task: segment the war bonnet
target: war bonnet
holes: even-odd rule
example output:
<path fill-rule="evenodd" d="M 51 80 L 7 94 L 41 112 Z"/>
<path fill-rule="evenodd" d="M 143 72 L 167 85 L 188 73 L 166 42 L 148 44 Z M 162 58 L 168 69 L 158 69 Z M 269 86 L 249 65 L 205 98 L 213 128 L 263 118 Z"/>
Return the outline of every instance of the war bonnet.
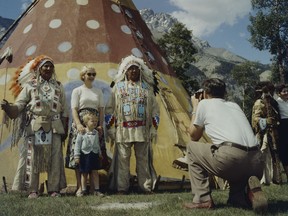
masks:
<path fill-rule="evenodd" d="M 132 65 L 137 66 L 140 70 L 140 79 L 145 81 L 146 82 L 154 88 L 154 92 L 157 92 L 158 94 L 158 81 L 156 77 L 156 72 L 149 69 L 143 59 L 135 57 L 136 56 L 131 55 L 122 59 L 121 63 L 119 65 L 118 72 L 115 77 L 113 82 L 111 83 L 111 87 L 116 83 L 125 80 L 127 71 Z"/>
<path fill-rule="evenodd" d="M 51 62 L 54 66 L 53 60 L 49 57 L 45 55 L 41 55 L 29 60 L 23 65 L 19 67 L 16 71 L 12 80 L 12 83 L 9 89 L 10 90 L 11 90 L 14 97 L 17 97 L 20 92 L 23 88 L 26 83 L 34 78 L 36 78 L 39 71 L 39 68 L 45 64 L 47 62 Z"/>

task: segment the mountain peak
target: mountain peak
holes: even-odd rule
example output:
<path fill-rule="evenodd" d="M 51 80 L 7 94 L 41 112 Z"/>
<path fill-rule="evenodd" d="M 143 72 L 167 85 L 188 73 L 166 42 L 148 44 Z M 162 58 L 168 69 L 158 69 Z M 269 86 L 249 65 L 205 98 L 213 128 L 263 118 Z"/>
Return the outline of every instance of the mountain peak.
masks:
<path fill-rule="evenodd" d="M 175 23 L 179 22 L 178 20 L 171 15 L 167 13 L 156 13 L 151 9 L 143 9 L 139 11 L 142 18 L 144 20 L 148 27 L 154 35 L 157 38 L 161 37 L 163 34 L 168 33 L 175 24 Z M 191 34 L 192 37 L 192 41 L 191 41 L 198 50 L 202 50 L 210 47 L 209 43 L 206 41 L 200 39 L 192 35 Z"/>
<path fill-rule="evenodd" d="M 144 20 L 151 31 L 156 31 L 162 33 L 167 33 L 174 25 L 178 20 L 167 13 L 153 13 L 155 12 L 151 9 L 143 9 L 139 11 L 143 19 Z"/>

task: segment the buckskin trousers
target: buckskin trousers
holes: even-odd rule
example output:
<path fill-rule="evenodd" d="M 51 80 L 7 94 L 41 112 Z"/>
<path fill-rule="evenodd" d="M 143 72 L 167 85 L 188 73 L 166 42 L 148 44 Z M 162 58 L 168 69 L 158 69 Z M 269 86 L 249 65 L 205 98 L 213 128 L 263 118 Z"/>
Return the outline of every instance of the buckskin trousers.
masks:
<path fill-rule="evenodd" d="M 134 147 L 135 154 L 136 160 L 136 169 L 138 181 L 139 188 L 143 191 L 151 191 L 152 187 L 152 182 L 151 175 L 149 171 L 149 165 L 148 167 L 149 162 L 148 151 L 149 143 L 143 142 L 132 142 L 130 143 L 118 143 L 116 144 L 118 148 L 118 172 L 117 183 L 118 181 L 117 190 L 120 191 L 127 191 L 129 190 L 130 178 L 130 165 L 131 149 L 133 145 Z"/>
<path fill-rule="evenodd" d="M 64 166 L 63 156 L 62 151 L 61 136 L 57 134 L 53 134 L 53 141 L 51 155 L 51 166 L 47 173 L 48 175 L 48 191 L 59 191 L 66 187 L 66 180 Z M 29 188 L 25 188 L 25 172 L 27 164 L 26 165 L 27 151 L 27 140 L 25 140 L 25 144 L 22 146 L 21 144 L 20 156 L 17 169 L 12 188 L 12 190 L 23 190 L 34 191 L 38 191 L 39 183 L 39 173 L 33 172 L 32 170 L 31 177 L 31 184 Z"/>

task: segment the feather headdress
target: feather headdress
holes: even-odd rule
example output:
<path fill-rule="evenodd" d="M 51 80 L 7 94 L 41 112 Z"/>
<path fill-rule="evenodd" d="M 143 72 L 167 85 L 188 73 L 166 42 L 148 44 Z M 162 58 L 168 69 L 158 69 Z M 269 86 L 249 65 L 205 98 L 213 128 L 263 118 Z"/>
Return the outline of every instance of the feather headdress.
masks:
<path fill-rule="evenodd" d="M 153 86 L 155 94 L 159 92 L 158 84 L 158 80 L 156 76 L 157 75 L 156 71 L 152 71 L 151 68 L 150 70 L 144 61 L 143 59 L 131 55 L 122 59 L 122 60 L 119 66 L 118 72 L 115 77 L 113 82 L 112 82 L 110 86 L 113 87 L 115 83 L 117 83 L 123 80 L 125 80 L 127 69 L 133 65 L 137 66 L 140 70 L 140 76 L 142 80 L 146 81 L 149 85 Z"/>
<path fill-rule="evenodd" d="M 11 90 L 14 97 L 17 97 L 27 82 L 37 77 L 39 70 L 40 67 L 45 63 L 48 61 L 53 63 L 54 64 L 52 59 L 49 57 L 45 55 L 41 55 L 33 59 L 28 60 L 28 62 L 21 66 L 17 69 L 12 80 L 12 83 L 9 89 L 10 90 Z"/>

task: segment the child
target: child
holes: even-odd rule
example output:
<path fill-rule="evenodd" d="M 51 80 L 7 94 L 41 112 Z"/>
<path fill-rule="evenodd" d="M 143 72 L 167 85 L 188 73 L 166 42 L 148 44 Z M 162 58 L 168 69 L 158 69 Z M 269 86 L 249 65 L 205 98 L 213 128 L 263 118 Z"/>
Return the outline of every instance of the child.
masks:
<path fill-rule="evenodd" d="M 81 174 L 81 193 L 76 195 L 79 196 L 87 195 L 87 179 L 89 173 L 90 187 L 92 189 L 94 185 L 95 190 L 94 194 L 97 196 L 104 196 L 99 190 L 99 175 L 97 170 L 99 170 L 101 166 L 100 161 L 101 157 L 101 152 L 98 132 L 95 128 L 97 127 L 98 123 L 98 117 L 92 113 L 88 113 L 83 116 L 83 120 L 85 127 L 86 133 L 84 134 L 78 133 L 76 140 L 75 146 L 75 150 L 74 155 L 76 164 L 79 165 L 79 169 Z"/>

